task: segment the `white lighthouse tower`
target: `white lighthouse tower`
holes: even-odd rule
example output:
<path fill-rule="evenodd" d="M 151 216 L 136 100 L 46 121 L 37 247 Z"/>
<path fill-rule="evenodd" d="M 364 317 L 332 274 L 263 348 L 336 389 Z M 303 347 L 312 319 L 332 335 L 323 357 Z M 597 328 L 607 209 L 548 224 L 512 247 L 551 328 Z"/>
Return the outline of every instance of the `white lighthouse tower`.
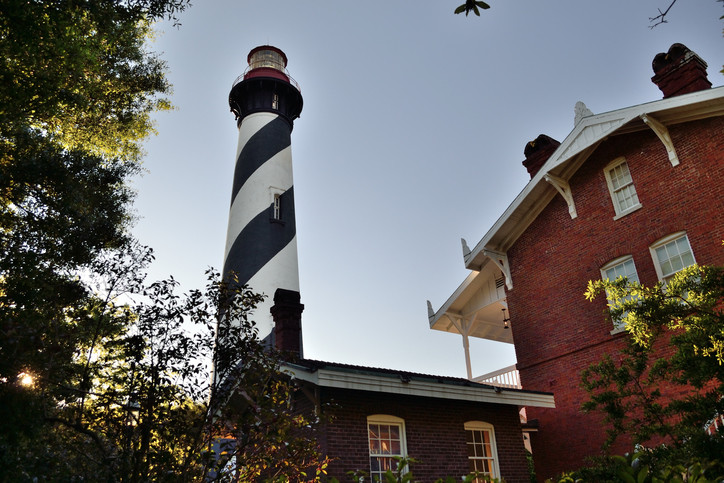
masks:
<path fill-rule="evenodd" d="M 303 101 L 298 85 L 286 71 L 287 57 L 279 48 L 266 45 L 253 48 L 248 55 L 248 68 L 233 84 L 229 97 L 230 108 L 236 117 L 239 134 L 224 262 L 224 277 L 235 274 L 240 284 L 248 284 L 253 291 L 266 295 L 265 301 L 258 306 L 253 316 L 262 339 L 272 337 L 274 325 L 270 312 L 275 292 L 278 288 L 299 292 L 299 284 L 291 148 L 291 133 L 294 121 L 301 113 Z"/>

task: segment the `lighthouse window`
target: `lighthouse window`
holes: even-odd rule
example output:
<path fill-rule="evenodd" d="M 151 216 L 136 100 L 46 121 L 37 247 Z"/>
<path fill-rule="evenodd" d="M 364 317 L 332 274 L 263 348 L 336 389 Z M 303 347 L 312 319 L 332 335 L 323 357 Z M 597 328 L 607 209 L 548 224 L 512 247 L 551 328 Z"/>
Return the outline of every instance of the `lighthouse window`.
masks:
<path fill-rule="evenodd" d="M 274 93 L 273 95 L 272 104 L 272 108 L 274 109 L 278 109 L 278 100 L 279 102 L 278 94 Z"/>
<path fill-rule="evenodd" d="M 250 65 L 250 69 L 265 68 L 270 68 L 281 71 L 284 71 L 286 64 L 284 57 L 277 52 L 270 50 L 260 50 L 251 54 Z"/>
<path fill-rule="evenodd" d="M 281 220 L 281 194 L 277 193 L 275 195 L 274 193 L 273 208 L 273 219 L 277 220 Z"/>

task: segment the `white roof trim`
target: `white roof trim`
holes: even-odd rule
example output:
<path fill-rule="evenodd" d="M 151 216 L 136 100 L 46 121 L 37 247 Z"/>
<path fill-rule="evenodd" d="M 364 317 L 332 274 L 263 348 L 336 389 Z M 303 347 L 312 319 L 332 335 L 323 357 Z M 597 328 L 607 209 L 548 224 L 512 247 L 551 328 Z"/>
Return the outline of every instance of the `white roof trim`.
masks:
<path fill-rule="evenodd" d="M 534 191 L 538 197 L 546 190 L 555 190 L 543 180 L 545 175 L 565 164 L 578 154 L 590 149 L 631 121 L 646 114 L 663 113 L 657 119 L 667 124 L 686 121 L 724 114 L 724 87 L 718 87 L 626 108 L 583 118 L 505 211 L 502 215 L 466 257 L 466 268 L 478 270 L 483 250 L 491 250 L 506 251 L 516 238 L 504 237 L 504 247 L 497 243 L 491 243 L 492 239 L 501 232 L 511 218 L 519 219 L 521 214 L 514 215 Z"/>
<path fill-rule="evenodd" d="M 309 382 L 320 387 L 347 389 L 422 397 L 431 397 L 454 400 L 472 401 L 474 402 L 551 408 L 555 407 L 554 396 L 551 394 L 499 388 L 473 383 L 469 386 L 442 383 L 426 380 L 419 380 L 413 377 L 409 381 L 405 382 L 393 374 L 387 375 L 377 375 L 323 368 L 312 371 L 306 368 L 292 364 L 283 364 L 282 369 L 300 380 Z"/>
<path fill-rule="evenodd" d="M 472 271 L 449 298 L 446 301 L 429 319 L 429 324 L 431 328 L 443 317 L 447 315 L 451 305 L 463 292 L 472 282 L 479 273 L 476 271 Z M 464 314 L 456 314 L 461 316 Z"/>

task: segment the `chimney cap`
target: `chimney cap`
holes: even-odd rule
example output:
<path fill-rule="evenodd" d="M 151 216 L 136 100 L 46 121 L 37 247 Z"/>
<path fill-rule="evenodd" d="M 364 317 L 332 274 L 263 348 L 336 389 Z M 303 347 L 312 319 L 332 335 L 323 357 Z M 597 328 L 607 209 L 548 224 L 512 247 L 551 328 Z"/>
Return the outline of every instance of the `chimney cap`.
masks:
<path fill-rule="evenodd" d="M 532 178 L 535 176 L 540 169 L 560 145 L 560 142 L 544 134 L 540 134 L 536 139 L 527 143 L 524 149 L 524 154 L 526 158 L 522 163 Z"/>
<path fill-rule="evenodd" d="M 651 81 L 658 86 L 666 98 L 711 88 L 711 83 L 707 77 L 707 64 L 694 52 L 681 43 L 673 43 L 667 53 L 660 53 L 655 56 L 652 62 L 652 67 L 654 74 Z"/>

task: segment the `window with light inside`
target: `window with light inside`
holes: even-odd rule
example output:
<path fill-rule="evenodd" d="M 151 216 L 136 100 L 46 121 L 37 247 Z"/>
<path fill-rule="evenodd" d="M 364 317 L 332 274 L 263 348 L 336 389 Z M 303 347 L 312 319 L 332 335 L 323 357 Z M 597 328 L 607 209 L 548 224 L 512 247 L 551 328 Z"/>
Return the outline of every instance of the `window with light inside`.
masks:
<path fill-rule="evenodd" d="M 482 475 L 487 475 L 493 478 L 498 478 L 499 472 L 497 458 L 497 452 L 493 426 L 487 423 L 479 421 L 473 421 L 465 423 L 467 450 L 469 465 L 469 471 L 472 473 L 476 472 Z M 482 483 L 484 479 L 475 479 L 475 483 Z"/>
<path fill-rule="evenodd" d="M 368 434 L 370 461 L 370 476 L 373 481 L 383 481 L 383 475 L 387 470 L 396 471 L 397 467 L 397 461 L 393 458 L 405 456 L 406 449 L 404 427 L 404 421 L 397 417 L 386 415 L 377 415 L 368 417 Z"/>

